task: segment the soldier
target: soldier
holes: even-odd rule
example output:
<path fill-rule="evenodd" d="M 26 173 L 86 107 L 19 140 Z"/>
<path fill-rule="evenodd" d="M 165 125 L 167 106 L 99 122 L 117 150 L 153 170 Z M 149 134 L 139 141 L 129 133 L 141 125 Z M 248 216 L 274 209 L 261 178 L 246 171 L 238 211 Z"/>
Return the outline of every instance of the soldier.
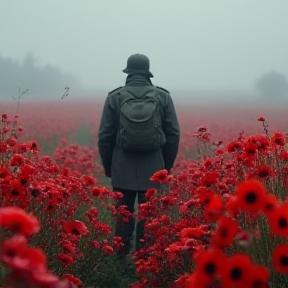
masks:
<path fill-rule="evenodd" d="M 98 146 L 106 176 L 111 178 L 111 183 L 114 191 L 122 192 L 123 196 L 118 205 L 126 205 L 128 210 L 133 214 L 136 197 L 138 198 L 138 204 L 145 203 L 145 190 L 159 186 L 149 180 L 155 172 L 164 169 L 171 170 L 178 152 L 180 133 L 179 126 L 173 102 L 169 92 L 161 87 L 155 86 L 151 83 L 152 74 L 149 70 L 150 64 L 148 57 L 141 54 L 136 54 L 128 57 L 127 66 L 123 72 L 128 74 L 125 85 L 110 92 L 107 97 L 104 106 L 98 134 Z M 120 236 L 125 245 L 118 253 L 119 256 L 125 258 L 130 253 L 132 236 L 135 228 L 135 220 L 131 219 L 128 223 L 117 220 L 115 236 Z M 138 221 L 136 229 L 136 251 L 142 247 L 140 239 L 144 238 L 144 221 Z"/>

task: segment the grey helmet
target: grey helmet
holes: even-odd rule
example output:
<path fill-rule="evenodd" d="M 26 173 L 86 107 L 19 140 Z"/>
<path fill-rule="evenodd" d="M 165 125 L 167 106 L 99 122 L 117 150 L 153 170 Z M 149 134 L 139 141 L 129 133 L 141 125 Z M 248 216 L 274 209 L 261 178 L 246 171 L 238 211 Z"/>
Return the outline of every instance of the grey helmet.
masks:
<path fill-rule="evenodd" d="M 153 74 L 149 71 L 150 67 L 150 62 L 148 57 L 142 54 L 134 54 L 130 56 L 127 61 L 127 67 L 122 71 L 125 73 L 130 74 L 140 72 L 147 74 L 150 78 L 153 77 Z"/>

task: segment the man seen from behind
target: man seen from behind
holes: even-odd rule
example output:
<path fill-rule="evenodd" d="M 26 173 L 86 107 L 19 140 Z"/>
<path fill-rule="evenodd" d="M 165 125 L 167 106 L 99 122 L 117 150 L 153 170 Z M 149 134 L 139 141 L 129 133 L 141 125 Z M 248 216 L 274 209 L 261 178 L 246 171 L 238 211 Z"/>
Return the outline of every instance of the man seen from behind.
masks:
<path fill-rule="evenodd" d="M 170 171 L 173 166 L 178 152 L 180 131 L 176 113 L 172 99 L 168 91 L 152 84 L 151 80 L 153 76 L 150 70 L 149 58 L 141 54 L 134 54 L 128 58 L 127 68 L 122 71 L 128 74 L 125 85 L 114 90 L 108 94 L 104 105 L 98 135 L 98 146 L 106 176 L 111 178 L 111 183 L 114 191 L 121 192 L 123 196 L 117 205 L 126 205 L 129 212 L 134 213 L 135 200 L 138 199 L 138 204 L 144 203 L 146 189 L 159 187 L 149 180 L 154 173 L 163 169 Z M 115 236 L 121 236 L 124 246 L 117 254 L 124 259 L 130 253 L 132 236 L 135 229 L 135 221 L 133 217 L 128 223 L 117 220 Z M 144 236 L 144 224 L 141 220 L 136 227 L 136 250 L 141 249 Z"/>

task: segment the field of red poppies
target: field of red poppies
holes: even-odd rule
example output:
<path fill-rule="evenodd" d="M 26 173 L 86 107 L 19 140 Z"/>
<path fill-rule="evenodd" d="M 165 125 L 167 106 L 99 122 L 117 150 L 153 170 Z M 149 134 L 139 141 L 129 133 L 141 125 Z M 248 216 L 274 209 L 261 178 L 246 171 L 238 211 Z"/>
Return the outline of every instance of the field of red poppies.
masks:
<path fill-rule="evenodd" d="M 146 194 L 147 202 L 139 207 L 136 215 L 131 215 L 121 206 L 116 209 L 115 205 L 121 194 L 110 192 L 109 181 L 104 177 L 97 149 L 97 132 L 103 103 L 58 101 L 51 103 L 21 103 L 19 115 L 15 115 L 15 103 L 1 104 L 0 145 L 0 232 L 1 250 L 0 283 L 6 287 L 76 287 L 191 288 L 237 288 L 288 287 L 288 205 L 287 201 L 288 163 L 287 135 L 288 129 L 288 114 L 283 107 L 247 106 L 176 105 L 181 129 L 181 140 L 179 154 L 171 176 L 164 170 L 151 175 L 151 180 L 164 184 L 160 190 L 149 189 Z M 113 236 L 114 225 L 117 217 L 145 219 L 145 249 L 133 254 L 134 266 L 125 267 L 117 262 L 115 252 L 122 246 L 121 239 Z"/>

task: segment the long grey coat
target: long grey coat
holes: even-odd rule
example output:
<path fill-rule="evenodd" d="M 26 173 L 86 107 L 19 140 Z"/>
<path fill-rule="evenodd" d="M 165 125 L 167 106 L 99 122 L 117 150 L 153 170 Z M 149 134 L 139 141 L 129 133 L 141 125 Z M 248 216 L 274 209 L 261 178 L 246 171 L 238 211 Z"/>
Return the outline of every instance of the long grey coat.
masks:
<path fill-rule="evenodd" d="M 173 102 L 169 92 L 157 86 L 159 93 L 158 97 L 164 112 L 163 124 L 162 128 L 166 138 L 166 143 L 162 148 L 152 152 L 145 152 L 139 153 L 123 151 L 120 147 L 116 145 L 116 138 L 118 131 L 118 118 L 120 107 L 121 98 L 126 86 L 133 87 L 134 93 L 140 96 L 144 95 L 147 89 L 151 89 L 152 84 L 150 79 L 140 74 L 132 74 L 127 77 L 126 85 L 114 90 L 108 94 L 104 106 L 98 134 L 98 143 L 99 151 L 106 176 L 111 177 L 113 188 L 141 191 L 158 186 L 149 180 L 152 175 L 157 171 L 163 169 L 171 170 L 178 152 L 180 133 L 179 126 Z"/>

